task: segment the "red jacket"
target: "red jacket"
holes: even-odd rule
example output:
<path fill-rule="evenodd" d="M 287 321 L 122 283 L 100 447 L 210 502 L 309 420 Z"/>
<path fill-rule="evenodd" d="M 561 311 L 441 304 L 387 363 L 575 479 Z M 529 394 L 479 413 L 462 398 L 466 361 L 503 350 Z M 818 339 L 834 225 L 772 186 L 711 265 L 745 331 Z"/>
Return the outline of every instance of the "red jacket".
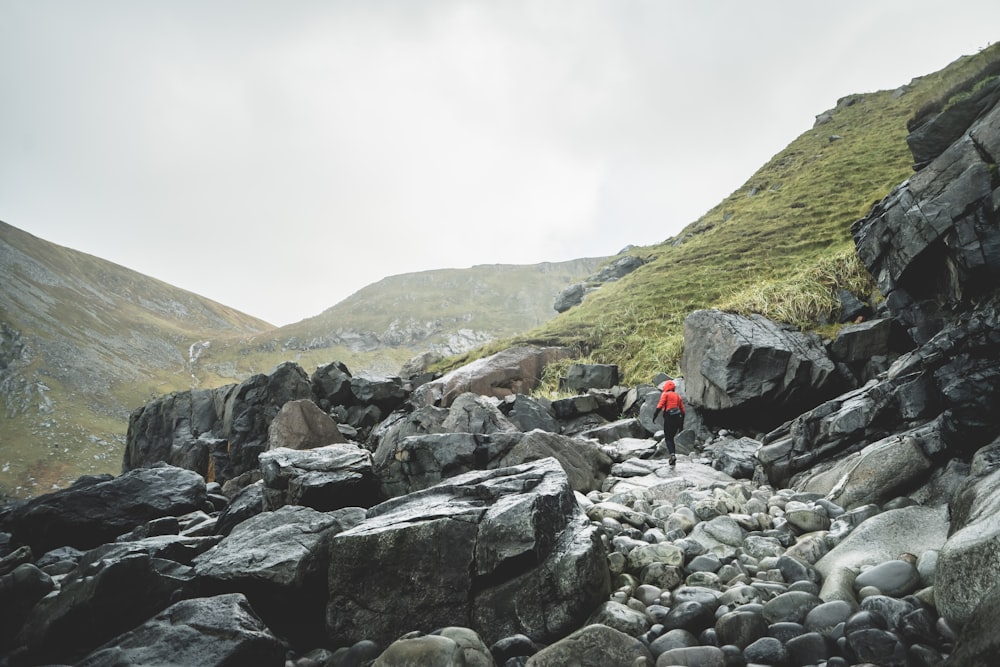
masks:
<path fill-rule="evenodd" d="M 678 407 L 684 415 L 685 409 L 681 396 L 675 392 L 676 386 L 672 379 L 665 382 L 661 396 L 657 405 L 657 409 L 665 412 Z"/>

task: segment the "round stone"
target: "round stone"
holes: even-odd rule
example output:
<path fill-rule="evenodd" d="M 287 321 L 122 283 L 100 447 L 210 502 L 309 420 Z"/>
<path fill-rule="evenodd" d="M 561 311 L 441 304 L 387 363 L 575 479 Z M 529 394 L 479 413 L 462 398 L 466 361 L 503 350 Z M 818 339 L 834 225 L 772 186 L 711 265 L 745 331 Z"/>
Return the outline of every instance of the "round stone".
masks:
<path fill-rule="evenodd" d="M 870 568 L 860 573 L 855 581 L 855 588 L 859 590 L 869 586 L 875 587 L 885 595 L 892 597 L 902 597 L 911 593 L 919 588 L 921 579 L 918 569 L 911 563 L 901 560 L 890 560 Z"/>
<path fill-rule="evenodd" d="M 820 604 L 810 610 L 806 617 L 804 624 L 809 631 L 828 635 L 841 623 L 845 622 L 854 614 L 854 609 L 850 603 L 842 600 L 834 600 Z"/>
<path fill-rule="evenodd" d="M 805 634 L 805 629 L 800 623 L 786 622 L 780 622 L 769 625 L 767 635 L 773 637 L 784 643 L 786 643 L 793 638 Z"/>
<path fill-rule="evenodd" d="M 830 652 L 825 638 L 817 632 L 810 632 L 788 640 L 785 645 L 791 663 L 795 665 L 813 665 L 821 663 L 829 657 Z"/>
<path fill-rule="evenodd" d="M 772 665 L 784 664 L 787 659 L 788 655 L 786 648 L 778 639 L 771 637 L 762 637 L 751 644 L 744 649 L 744 656 L 749 663 L 756 663 Z"/>
<path fill-rule="evenodd" d="M 672 607 L 663 622 L 664 628 L 668 630 L 677 629 L 683 629 L 696 634 L 715 623 L 714 607 L 693 600 L 689 601 L 681 602 Z"/>
<path fill-rule="evenodd" d="M 697 646 L 699 641 L 696 636 L 687 630 L 681 629 L 674 629 L 664 633 L 650 643 L 649 648 L 655 658 L 661 654 L 676 649 Z"/>
<path fill-rule="evenodd" d="M 688 563 L 685 569 L 690 573 L 699 572 L 707 572 L 716 573 L 721 569 L 722 563 L 718 556 L 713 553 L 707 553 L 695 557 Z"/>
<path fill-rule="evenodd" d="M 765 603 L 763 612 L 766 620 L 770 623 L 787 621 L 802 623 L 811 610 L 823 602 L 817 595 L 799 591 L 788 591 Z"/>
<path fill-rule="evenodd" d="M 719 618 L 715 625 L 716 634 L 720 643 L 724 645 L 729 644 L 735 645 L 743 649 L 767 634 L 768 625 L 761 614 L 739 611 L 732 611 Z"/>
<path fill-rule="evenodd" d="M 896 636 L 887 631 L 872 628 L 851 633 L 845 636 L 847 643 L 859 661 L 887 667 L 903 667 L 907 664 L 906 649 Z"/>

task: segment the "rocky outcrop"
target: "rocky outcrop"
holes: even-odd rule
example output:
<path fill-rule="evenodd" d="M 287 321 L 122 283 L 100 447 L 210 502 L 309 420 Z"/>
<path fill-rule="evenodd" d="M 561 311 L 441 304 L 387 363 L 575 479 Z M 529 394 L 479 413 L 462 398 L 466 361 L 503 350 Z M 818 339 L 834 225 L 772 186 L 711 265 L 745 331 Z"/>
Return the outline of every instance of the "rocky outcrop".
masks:
<path fill-rule="evenodd" d="M 626 254 L 620 256 L 583 281 L 575 283 L 564 289 L 555 300 L 553 307 L 556 312 L 562 313 L 581 303 L 587 294 L 600 288 L 604 283 L 617 281 L 645 264 L 644 260 L 635 256 Z"/>
<path fill-rule="evenodd" d="M 992 289 L 1000 270 L 1000 230 L 997 213 L 996 165 L 1000 155 L 1000 104 L 993 103 L 984 114 L 976 116 L 937 157 L 908 181 L 898 187 L 852 228 L 859 256 L 875 278 L 893 316 L 907 328 L 915 342 L 924 343 L 937 333 L 956 310 L 962 310 Z M 939 138 L 947 142 L 955 132 L 949 132 Z"/>
<path fill-rule="evenodd" d="M 17 542 L 30 546 L 34 554 L 42 554 L 57 547 L 66 546 L 89 549 L 110 541 L 140 524 L 162 517 L 181 515 L 203 507 L 207 498 L 204 480 L 197 473 L 172 466 L 160 466 L 132 471 L 116 478 L 109 476 L 82 477 L 71 487 L 23 502 L 0 519 L 0 529 L 9 532 Z"/>
<path fill-rule="evenodd" d="M 316 448 L 332 444 L 342 444 L 347 442 L 334 420 L 311 400 L 307 399 L 286 402 L 281 408 L 270 425 L 268 431 L 268 449 L 285 448 L 299 450 Z"/>
<path fill-rule="evenodd" d="M 707 418 L 728 419 L 772 427 L 833 395 L 839 387 L 840 379 L 821 342 L 816 338 L 777 324 L 758 315 L 747 317 L 711 310 L 694 311 L 684 322 L 685 345 L 681 361 L 686 383 L 686 400 Z"/>
<path fill-rule="evenodd" d="M 371 506 L 383 499 L 373 468 L 371 453 L 358 445 L 345 443 L 305 450 L 279 448 L 262 453 L 258 459 L 263 478 L 263 509 L 272 510 L 287 505 L 310 507 L 322 511 L 330 511 L 352 506 Z"/>
<path fill-rule="evenodd" d="M 123 665 L 175 664 L 190 667 L 208 667 L 227 664 L 258 665 L 279 665 L 284 661 L 285 648 L 281 640 L 268 629 L 250 606 L 244 595 L 238 593 L 178 602 L 134 629 L 117 637 L 106 645 L 99 648 L 76 664 L 82 667 L 112 667 Z"/>
<path fill-rule="evenodd" d="M 461 394 L 470 392 L 476 394 L 501 398 L 518 394 L 527 394 L 539 384 L 544 366 L 557 360 L 567 358 L 570 353 L 568 349 L 555 347 L 539 348 L 520 347 L 509 349 L 473 362 L 446 374 L 442 377 L 420 386 L 414 393 L 411 400 L 416 406 L 434 406 L 447 407 Z"/>
<path fill-rule="evenodd" d="M 449 624 L 473 628 L 489 643 L 518 632 L 544 642 L 563 635 L 578 626 L 587 611 L 609 592 L 604 550 L 597 534 L 579 510 L 564 472 L 553 458 L 532 464 L 460 475 L 435 486 L 373 507 L 364 522 L 335 536 L 330 542 L 329 601 L 327 608 L 327 632 L 332 639 L 353 642 L 368 638 L 384 644 L 412 629 L 427 631 Z"/>

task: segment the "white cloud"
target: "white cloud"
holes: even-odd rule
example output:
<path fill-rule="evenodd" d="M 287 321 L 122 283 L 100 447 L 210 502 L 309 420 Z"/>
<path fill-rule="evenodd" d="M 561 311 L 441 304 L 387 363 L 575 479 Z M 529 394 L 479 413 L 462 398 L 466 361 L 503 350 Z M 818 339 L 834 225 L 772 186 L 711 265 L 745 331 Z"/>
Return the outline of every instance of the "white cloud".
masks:
<path fill-rule="evenodd" d="M 0 218 L 44 238 L 110 259 L 280 324 L 311 316 L 386 274 L 485 263 L 528 263 L 613 253 L 626 245 L 661 242 L 713 206 L 843 95 L 896 86 L 987 44 L 1000 7 L 988 2 L 844 2 L 835 6 L 773 1 L 694 3 L 595 0 L 474 2 L 314 2 L 150 1 L 0 0 L 0 86 L 7 94 L 0 108 Z"/>

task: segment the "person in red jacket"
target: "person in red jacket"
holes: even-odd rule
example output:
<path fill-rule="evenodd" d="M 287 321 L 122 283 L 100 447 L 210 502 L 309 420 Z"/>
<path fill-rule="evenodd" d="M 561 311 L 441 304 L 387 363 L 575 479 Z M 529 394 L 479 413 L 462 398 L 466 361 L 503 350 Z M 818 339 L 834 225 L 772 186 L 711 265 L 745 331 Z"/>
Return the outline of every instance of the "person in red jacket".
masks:
<path fill-rule="evenodd" d="M 664 383 L 662 393 L 653 416 L 654 422 L 662 411 L 664 418 L 664 439 L 669 455 L 669 465 L 674 466 L 676 462 L 676 457 L 674 437 L 683 425 L 685 414 L 685 407 L 682 399 L 676 391 L 676 385 L 674 381 L 668 380 Z"/>

